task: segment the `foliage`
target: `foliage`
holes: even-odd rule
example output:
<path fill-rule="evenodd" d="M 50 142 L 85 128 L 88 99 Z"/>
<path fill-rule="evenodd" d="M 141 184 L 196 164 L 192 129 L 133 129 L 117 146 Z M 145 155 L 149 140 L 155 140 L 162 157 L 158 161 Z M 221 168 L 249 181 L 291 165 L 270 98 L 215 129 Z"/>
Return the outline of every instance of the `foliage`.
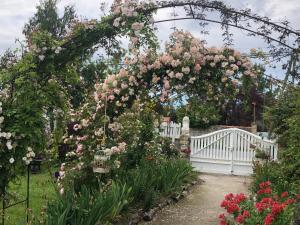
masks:
<path fill-rule="evenodd" d="M 46 0 L 41 2 L 41 4 L 37 7 L 37 11 L 33 17 L 29 21 L 25 26 L 23 30 L 23 34 L 28 38 L 33 33 L 39 31 L 46 31 L 50 33 L 55 39 L 61 39 L 67 34 L 67 30 L 71 28 L 71 24 L 76 18 L 75 10 L 73 6 L 66 6 L 63 13 L 63 16 L 60 18 L 58 14 L 57 5 L 57 0 Z"/>
<path fill-rule="evenodd" d="M 87 187 L 83 186 L 80 192 L 78 193 L 71 191 L 68 192 L 57 200 L 49 203 L 47 207 L 46 214 L 45 218 L 41 221 L 37 221 L 36 224 L 57 225 L 66 225 L 70 224 L 75 225 L 95 225 L 100 223 L 105 224 L 112 221 L 120 212 L 131 201 L 130 197 L 130 188 L 126 185 L 113 182 L 113 183 L 101 191 L 98 190 L 92 191 Z"/>
<path fill-rule="evenodd" d="M 279 154 L 279 162 L 270 162 L 267 158 L 261 163 L 255 161 L 252 188 L 252 190 L 255 194 L 259 189 L 259 185 L 261 182 L 272 181 L 273 192 L 279 195 L 285 191 L 287 191 L 291 194 L 295 194 L 299 193 L 300 187 L 299 179 L 300 175 L 300 163 L 299 165 L 300 156 L 299 151 L 300 147 L 299 142 L 300 122 L 300 101 L 299 88 L 289 88 L 287 92 L 283 93 L 278 98 L 274 105 L 268 108 L 265 115 L 268 126 L 277 136 L 280 147 Z M 291 215 L 287 215 L 287 219 L 291 219 Z"/>
<path fill-rule="evenodd" d="M 279 144 L 286 147 L 289 140 L 288 136 L 289 128 L 288 119 L 294 116 L 298 113 L 299 102 L 298 102 L 300 90 L 297 88 L 289 87 L 286 91 L 279 96 L 272 106 L 267 107 L 265 114 L 265 118 L 266 124 L 272 133 L 273 132 L 279 139 Z"/>
<path fill-rule="evenodd" d="M 195 178 L 195 174 L 192 170 L 192 168 L 187 161 L 183 160 L 175 159 L 154 161 L 154 159 L 150 158 L 146 158 L 137 168 L 128 171 L 124 171 L 119 174 L 120 179 L 127 183 L 132 189 L 132 194 L 134 208 L 137 205 L 141 205 L 144 210 L 149 210 L 156 203 L 158 199 L 162 197 L 166 197 L 173 193 L 181 190 L 183 184 Z"/>
<path fill-rule="evenodd" d="M 299 153 L 300 145 L 299 137 L 300 127 L 300 92 L 299 88 L 291 88 L 278 99 L 277 103 L 270 107 L 266 113 L 266 117 L 269 125 L 274 132 L 278 137 L 278 141 L 281 147 L 279 154 L 280 166 L 278 169 L 282 175 L 285 181 L 292 184 L 293 183 L 297 184 L 300 176 L 300 151 Z"/>
<path fill-rule="evenodd" d="M 248 199 L 243 193 L 235 195 L 231 193 L 225 196 L 225 200 L 222 201 L 221 205 L 227 212 L 229 216 L 222 214 L 219 216 L 221 225 L 232 225 L 236 224 L 255 225 L 259 224 L 270 225 L 270 224 L 274 225 L 291 224 L 293 216 L 293 209 L 296 202 L 300 200 L 300 195 L 294 196 L 287 192 L 283 192 L 278 195 L 273 193 L 271 184 L 270 180 L 259 184 L 259 189 L 257 192 L 256 198 Z"/>
<path fill-rule="evenodd" d="M 220 115 L 218 111 L 213 103 L 201 103 L 199 99 L 192 98 L 191 100 L 190 98 L 188 105 L 182 106 L 176 109 L 176 112 L 177 120 L 181 122 L 184 116 L 188 116 L 190 120 L 190 127 L 195 128 L 207 128 L 212 125 L 217 124 L 220 119 Z"/>
<path fill-rule="evenodd" d="M 257 76 L 255 80 L 241 78 L 241 83 L 238 87 L 238 93 L 235 98 L 229 98 L 225 101 L 220 109 L 221 118 L 222 124 L 234 125 L 245 126 L 250 126 L 253 121 L 254 123 L 254 103 L 255 105 L 255 121 L 259 127 L 259 129 L 265 129 L 264 127 L 262 115 L 265 107 L 272 105 L 274 101 L 275 95 L 270 87 L 272 86 L 271 81 L 265 75 L 265 70 L 262 66 L 254 65 L 256 72 Z"/>
<path fill-rule="evenodd" d="M 271 162 L 267 161 L 263 163 L 258 162 L 254 162 L 254 169 L 253 178 L 251 186 L 251 190 L 254 194 L 255 193 L 259 190 L 259 185 L 260 183 L 268 181 L 272 182 L 273 192 L 279 194 L 285 191 L 289 191 L 291 193 L 295 194 L 300 191 L 299 186 L 300 185 L 298 181 L 299 180 L 292 179 L 286 176 L 282 167 L 285 167 L 281 163 L 272 161 Z"/>

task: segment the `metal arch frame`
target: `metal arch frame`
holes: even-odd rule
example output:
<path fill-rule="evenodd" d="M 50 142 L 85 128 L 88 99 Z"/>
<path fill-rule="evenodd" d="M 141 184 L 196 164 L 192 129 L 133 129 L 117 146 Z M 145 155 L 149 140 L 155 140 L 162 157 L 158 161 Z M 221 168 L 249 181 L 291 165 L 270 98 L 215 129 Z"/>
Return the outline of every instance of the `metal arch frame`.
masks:
<path fill-rule="evenodd" d="M 30 165 L 28 165 L 27 168 L 27 176 L 26 191 L 26 195 L 25 199 L 21 200 L 11 204 L 6 205 L 6 196 L 7 192 L 5 187 L 3 187 L 3 194 L 4 195 L 0 196 L 2 201 L 2 207 L 0 208 L 1 216 L 1 225 L 5 225 L 5 215 L 6 217 L 5 211 L 9 208 L 25 203 L 26 211 L 26 221 L 28 225 L 29 219 L 29 210 L 30 192 Z"/>
<path fill-rule="evenodd" d="M 242 30 L 247 31 L 250 36 L 259 36 L 272 47 L 271 42 L 275 42 L 279 45 L 286 48 L 278 48 L 271 56 L 279 61 L 283 58 L 279 53 L 283 50 L 290 51 L 290 59 L 288 63 L 286 74 L 284 80 L 283 91 L 285 88 L 290 75 L 292 78 L 292 83 L 294 83 L 296 77 L 300 79 L 300 74 L 297 73 L 297 70 L 300 66 L 300 57 L 299 59 L 300 51 L 300 32 L 288 27 L 288 22 L 283 22 L 283 25 L 276 24 L 266 17 L 261 17 L 255 14 L 251 14 L 250 10 L 239 11 L 228 7 L 219 1 L 215 1 L 209 2 L 205 0 L 175 0 L 172 2 L 161 2 L 151 8 L 144 10 L 145 15 L 161 9 L 180 7 L 184 7 L 186 13 L 185 17 L 160 20 L 153 22 L 155 23 L 159 23 L 182 20 L 199 20 L 214 23 L 221 24 L 224 31 L 225 41 L 227 38 L 231 42 L 230 38 L 229 27 L 233 27 Z M 220 20 L 209 19 L 203 14 L 205 9 L 208 10 L 220 13 Z M 292 46 L 286 43 L 286 39 L 292 35 L 294 36 L 294 45 Z M 255 22 L 261 23 L 256 29 L 252 29 L 250 22 L 254 23 Z M 200 14 L 196 15 L 193 6 L 203 10 Z M 277 33 L 277 37 L 276 38 L 269 36 L 273 33 Z M 228 15 L 228 18 L 224 18 L 222 22 L 222 15 Z M 243 26 L 240 22 L 246 22 L 246 26 Z M 261 31 L 260 29 L 265 29 Z"/>
<path fill-rule="evenodd" d="M 276 39 L 269 36 L 260 34 L 260 33 L 247 28 L 245 28 L 241 26 L 233 24 L 228 23 L 227 25 L 231 27 L 233 27 L 250 32 L 256 35 L 259 35 L 267 38 L 268 39 L 278 43 L 292 50 L 296 50 L 296 49 Z M 183 17 L 179 18 L 169 19 L 154 21 L 154 23 L 160 23 L 172 21 L 183 20 L 200 20 L 215 23 L 222 24 L 222 22 L 220 21 L 208 19 L 194 17 Z"/>
<path fill-rule="evenodd" d="M 300 54 L 300 32 L 293 29 L 288 26 L 288 22 L 284 22 L 280 25 L 273 22 L 269 19 L 252 13 L 247 9 L 239 11 L 232 8 L 228 7 L 223 3 L 219 1 L 197 0 L 169 0 L 169 2 L 159 2 L 153 5 L 149 5 L 144 8 L 137 9 L 138 12 L 147 16 L 161 9 L 179 7 L 184 7 L 186 16 L 186 19 L 193 19 L 204 20 L 221 24 L 224 31 L 223 35 L 230 38 L 229 27 L 235 27 L 247 31 L 249 35 L 255 36 L 259 36 L 270 46 L 275 48 L 269 52 L 274 59 L 280 59 L 281 54 L 283 51 L 288 52 L 293 56 L 289 59 L 295 61 L 298 57 L 294 56 Z M 66 42 L 64 43 L 62 47 L 71 50 L 64 50 L 54 58 L 54 62 L 56 63 L 58 68 L 62 68 L 66 63 L 78 55 L 72 51 L 79 46 L 83 52 L 86 52 L 94 46 L 98 44 L 103 46 L 105 43 L 105 39 L 114 37 L 118 33 L 118 29 L 112 29 L 112 27 L 104 27 L 111 33 L 108 35 L 103 34 L 105 33 L 98 34 L 99 30 L 93 28 L 87 29 L 84 35 L 86 39 L 90 41 L 89 43 L 81 43 L 82 34 L 76 35 Z M 203 13 L 212 11 L 220 14 L 220 21 L 216 20 L 211 20 L 209 21 Z M 294 66 L 287 70 L 286 77 L 290 76 L 300 78 L 300 76 L 295 69 L 297 66 L 293 63 Z M 98 21 L 99 23 L 110 24 L 117 16 Z M 295 42 L 295 46 L 286 43 L 288 37 L 292 37 Z M 273 33 L 276 37 L 270 37 Z M 276 46 L 272 45 L 276 42 Z M 65 58 L 66 54 L 69 57 Z"/>
<path fill-rule="evenodd" d="M 271 27 L 268 28 L 273 28 L 275 32 L 281 33 L 281 35 L 296 35 L 296 40 L 300 46 L 300 32 L 284 26 L 272 22 L 265 17 L 261 17 L 254 14 L 250 14 L 250 12 L 242 11 L 238 11 L 232 8 L 228 8 L 224 5 L 220 6 L 214 5 L 212 4 L 223 4 L 218 1 L 209 2 L 202 0 L 201 2 L 196 0 L 190 0 L 186 1 L 182 0 L 176 0 L 173 2 L 161 2 L 160 5 L 154 6 L 151 8 L 144 10 L 145 13 L 151 13 L 160 9 L 179 7 L 190 7 L 185 9 L 188 17 L 183 17 L 181 18 L 156 21 L 156 23 L 163 22 L 178 20 L 186 20 L 190 19 L 201 20 L 220 24 L 238 28 L 238 29 L 242 29 L 249 32 L 266 38 L 272 41 L 274 41 L 292 50 L 299 50 L 299 47 L 295 48 L 285 43 L 278 39 L 269 36 L 261 32 L 257 31 L 247 28 L 237 24 L 241 18 L 245 18 L 247 21 L 260 22 Z M 221 14 L 233 14 L 235 18 L 235 24 L 223 22 L 221 21 L 202 18 L 196 15 L 192 7 L 200 7 L 203 9 L 208 9 L 212 11 L 214 10 L 219 12 Z M 233 20 L 233 17 L 229 18 Z"/>

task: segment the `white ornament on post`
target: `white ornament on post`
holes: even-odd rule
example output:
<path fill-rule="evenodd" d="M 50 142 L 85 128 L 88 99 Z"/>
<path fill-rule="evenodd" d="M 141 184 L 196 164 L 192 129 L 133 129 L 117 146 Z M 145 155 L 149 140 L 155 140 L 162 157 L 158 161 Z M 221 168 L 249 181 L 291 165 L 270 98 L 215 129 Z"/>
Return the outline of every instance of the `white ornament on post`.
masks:
<path fill-rule="evenodd" d="M 189 135 L 189 129 L 190 121 L 188 116 L 186 116 L 183 118 L 182 125 L 182 135 Z"/>

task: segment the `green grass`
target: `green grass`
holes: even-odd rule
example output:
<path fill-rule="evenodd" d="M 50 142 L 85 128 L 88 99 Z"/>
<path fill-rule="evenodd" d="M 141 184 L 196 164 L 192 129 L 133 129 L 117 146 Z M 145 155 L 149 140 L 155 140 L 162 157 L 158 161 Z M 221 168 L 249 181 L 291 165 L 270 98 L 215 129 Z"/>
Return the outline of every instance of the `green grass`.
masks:
<path fill-rule="evenodd" d="M 55 184 L 53 184 L 53 179 L 46 168 L 42 168 L 41 173 L 37 174 L 30 174 L 30 194 L 29 205 L 30 211 L 32 216 L 39 217 L 42 208 L 46 205 L 48 201 L 56 198 Z M 26 224 L 26 203 L 22 203 L 12 207 L 6 210 L 6 216 L 5 225 L 22 225 Z M 22 200 L 26 198 L 27 184 L 27 176 L 21 177 L 16 183 L 10 184 L 9 189 L 9 193 L 17 197 L 16 201 Z"/>

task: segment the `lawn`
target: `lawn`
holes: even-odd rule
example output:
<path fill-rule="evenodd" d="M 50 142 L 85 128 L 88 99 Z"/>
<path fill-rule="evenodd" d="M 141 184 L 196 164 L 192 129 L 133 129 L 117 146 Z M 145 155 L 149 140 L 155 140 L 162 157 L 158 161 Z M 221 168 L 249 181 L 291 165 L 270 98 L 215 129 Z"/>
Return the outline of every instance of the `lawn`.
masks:
<path fill-rule="evenodd" d="M 41 209 L 45 206 L 49 200 L 55 199 L 56 196 L 55 185 L 54 181 L 49 172 L 46 168 L 42 167 L 41 173 L 35 174 L 30 174 L 30 193 L 29 206 L 31 215 L 36 216 L 40 216 Z M 6 216 L 5 225 L 22 225 L 26 224 L 26 203 L 22 203 L 12 207 L 6 210 Z M 9 189 L 10 194 L 12 194 L 17 197 L 17 202 L 26 198 L 27 184 L 27 176 L 23 176 L 16 182 L 10 184 Z M 53 174 L 54 170 L 51 172 Z"/>

